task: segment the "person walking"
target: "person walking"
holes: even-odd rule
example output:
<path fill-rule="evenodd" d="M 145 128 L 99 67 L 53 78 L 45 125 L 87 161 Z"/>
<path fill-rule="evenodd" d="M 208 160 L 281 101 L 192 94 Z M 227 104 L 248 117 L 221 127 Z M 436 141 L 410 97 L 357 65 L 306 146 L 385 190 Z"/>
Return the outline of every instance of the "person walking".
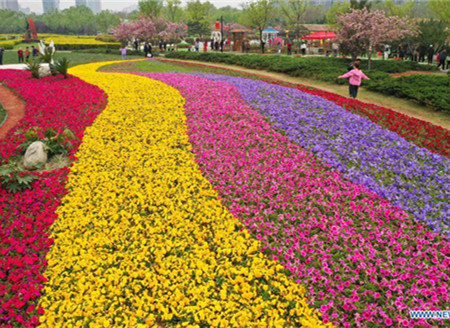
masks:
<path fill-rule="evenodd" d="M 25 59 L 28 63 L 31 53 L 28 46 L 27 48 L 26 46 L 25 53 Z"/>
<path fill-rule="evenodd" d="M 432 64 L 433 60 L 434 52 L 434 48 L 432 44 L 431 43 L 428 49 L 428 64 Z"/>
<path fill-rule="evenodd" d="M 38 49 L 34 46 L 32 46 L 32 54 L 33 58 L 37 57 L 38 55 Z"/>
<path fill-rule="evenodd" d="M 302 43 L 301 48 L 301 52 L 303 57 L 306 53 L 307 46 L 306 43 Z"/>
<path fill-rule="evenodd" d="M 195 52 L 199 52 L 199 42 L 197 39 L 195 42 L 194 49 L 195 47 Z"/>
<path fill-rule="evenodd" d="M 3 58 L 4 48 L 0 47 L 0 65 L 3 65 Z"/>
<path fill-rule="evenodd" d="M 203 45 L 204 51 L 205 52 L 207 52 L 208 45 L 208 41 L 206 40 L 205 40 Z"/>
<path fill-rule="evenodd" d="M 22 62 L 23 64 L 24 60 L 24 54 L 22 48 L 19 48 L 18 53 L 18 62 L 20 63 Z"/>
<path fill-rule="evenodd" d="M 361 60 L 358 58 L 356 58 L 354 62 L 351 62 L 347 68 L 347 70 L 348 72 L 352 70 L 353 70 L 355 65 L 359 65 L 357 66 L 359 67 L 361 63 Z"/>
<path fill-rule="evenodd" d="M 287 44 L 287 53 L 288 55 L 292 55 L 292 44 L 289 40 Z"/>
<path fill-rule="evenodd" d="M 148 50 L 148 44 L 146 43 L 144 43 L 144 57 L 147 58 L 148 56 L 149 51 Z"/>
<path fill-rule="evenodd" d="M 419 56 L 418 60 L 419 62 L 423 62 L 425 61 L 426 47 L 427 46 L 421 45 L 419 47 Z"/>
<path fill-rule="evenodd" d="M 437 68 L 441 67 L 442 65 L 442 70 L 445 70 L 445 63 L 447 56 L 446 50 L 444 48 L 439 54 L 439 62 L 437 66 Z"/>
<path fill-rule="evenodd" d="M 122 59 L 126 59 L 127 49 L 126 45 L 125 47 L 124 45 L 121 49 L 120 47 L 121 57 Z"/>
<path fill-rule="evenodd" d="M 278 42 L 277 45 L 277 54 L 281 54 L 281 42 Z"/>
<path fill-rule="evenodd" d="M 343 75 L 342 75 L 337 78 L 349 78 L 349 92 L 351 97 L 355 99 L 356 99 L 358 91 L 358 89 L 361 84 L 362 79 L 370 80 L 359 68 L 359 64 L 355 63 L 352 70 Z"/>

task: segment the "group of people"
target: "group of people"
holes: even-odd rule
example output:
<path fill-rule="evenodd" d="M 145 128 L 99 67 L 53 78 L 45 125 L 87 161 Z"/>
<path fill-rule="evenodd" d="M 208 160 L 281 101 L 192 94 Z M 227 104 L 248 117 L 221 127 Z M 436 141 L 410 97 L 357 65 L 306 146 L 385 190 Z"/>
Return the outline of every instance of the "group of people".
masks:
<path fill-rule="evenodd" d="M 208 45 L 210 46 L 210 50 L 213 51 L 218 51 L 223 52 L 224 50 L 224 46 L 225 44 L 230 45 L 231 43 L 230 39 L 225 40 L 211 39 L 203 41 L 203 51 L 206 52 L 208 51 Z M 194 44 L 194 48 L 193 51 L 198 52 L 200 51 L 200 39 L 196 39 Z M 187 51 L 191 51 L 191 46 L 189 46 Z"/>
<path fill-rule="evenodd" d="M 412 61 L 421 62 L 425 62 L 426 57 L 428 64 L 433 64 L 435 56 L 438 64 L 438 67 L 442 67 L 442 69 L 448 69 L 449 67 L 450 58 L 448 58 L 449 55 L 444 48 L 440 52 L 436 53 L 435 49 L 433 44 L 430 44 L 428 48 L 425 46 L 419 46 L 413 49 L 413 48 L 406 45 L 399 45 L 397 51 L 397 55 L 402 61 L 407 59 Z"/>
<path fill-rule="evenodd" d="M 31 52 L 29 47 L 25 47 L 25 51 L 21 48 L 17 51 L 18 55 L 18 61 L 19 63 L 23 63 L 24 61 L 24 59 L 28 62 L 32 54 L 33 58 L 37 57 L 39 53 L 39 51 L 35 46 L 31 46 L 31 50 Z"/>

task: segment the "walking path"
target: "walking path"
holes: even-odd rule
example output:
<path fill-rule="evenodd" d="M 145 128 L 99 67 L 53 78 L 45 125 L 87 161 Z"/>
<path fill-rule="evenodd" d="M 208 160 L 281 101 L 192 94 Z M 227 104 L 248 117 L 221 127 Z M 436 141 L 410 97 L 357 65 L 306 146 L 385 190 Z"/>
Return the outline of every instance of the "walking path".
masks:
<path fill-rule="evenodd" d="M 9 130 L 15 126 L 25 115 L 25 103 L 20 100 L 11 90 L 1 85 L 0 86 L 0 102 L 5 109 L 7 113 L 7 117 L 5 122 L 0 128 L 0 139 L 4 138 Z"/>
<path fill-rule="evenodd" d="M 440 112 L 434 110 L 411 101 L 391 96 L 383 95 L 361 88 L 358 94 L 358 100 L 369 103 L 386 107 L 409 116 L 423 120 L 450 130 L 450 115 Z M 213 63 L 207 63 L 196 61 L 183 60 L 159 59 L 158 60 L 193 64 L 218 68 L 222 68 L 251 74 L 265 78 L 277 80 L 316 88 L 343 96 L 348 98 L 348 86 L 332 84 L 305 78 L 293 77 L 284 74 L 245 68 L 234 65 L 229 65 Z"/>

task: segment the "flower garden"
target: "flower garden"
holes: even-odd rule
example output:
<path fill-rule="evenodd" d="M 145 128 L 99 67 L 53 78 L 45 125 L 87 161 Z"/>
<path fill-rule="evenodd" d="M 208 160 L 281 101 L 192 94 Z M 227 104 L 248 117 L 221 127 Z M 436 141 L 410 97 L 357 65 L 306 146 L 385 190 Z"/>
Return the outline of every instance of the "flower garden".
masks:
<path fill-rule="evenodd" d="M 116 72 L 100 72 L 112 61 L 72 67 L 69 80 L 51 76 L 42 80 L 30 79 L 28 72 L 0 71 L 0 79 L 26 102 L 26 116 L 0 143 L 1 164 L 16 156 L 29 128 L 72 130 L 76 137 L 69 155 L 72 165 L 48 172 L 36 172 L 32 188 L 13 194 L 0 186 L 0 305 L 0 325 L 6 327 L 270 327 L 439 327 L 448 323 L 442 320 L 410 319 L 409 310 L 449 310 L 450 248 L 449 161 L 450 133 L 445 129 L 381 108 L 325 92 L 213 71 L 197 66 L 176 72 L 177 67 L 148 59 L 144 70 L 129 62 L 120 62 L 108 67 Z"/>

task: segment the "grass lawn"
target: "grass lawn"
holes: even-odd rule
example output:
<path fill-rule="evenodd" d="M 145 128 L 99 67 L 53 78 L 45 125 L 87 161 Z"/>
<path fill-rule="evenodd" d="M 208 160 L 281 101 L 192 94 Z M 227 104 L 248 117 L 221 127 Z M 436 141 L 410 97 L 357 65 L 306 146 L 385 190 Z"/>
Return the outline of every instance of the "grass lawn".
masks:
<path fill-rule="evenodd" d="M 65 57 L 70 60 L 70 66 L 74 66 L 86 63 L 103 61 L 114 60 L 120 60 L 121 57 L 118 49 L 116 54 L 106 54 L 84 53 L 78 53 L 66 51 L 57 51 L 54 58 L 57 60 L 60 58 Z M 3 63 L 4 65 L 9 64 L 14 64 L 18 63 L 17 51 L 12 50 L 8 50 L 4 52 Z M 137 59 L 142 58 L 141 56 L 127 56 L 127 59 Z"/>
<path fill-rule="evenodd" d="M 6 111 L 3 107 L 1 103 L 0 104 L 0 127 L 4 122 L 4 120 L 7 114 L 6 115 Z"/>

